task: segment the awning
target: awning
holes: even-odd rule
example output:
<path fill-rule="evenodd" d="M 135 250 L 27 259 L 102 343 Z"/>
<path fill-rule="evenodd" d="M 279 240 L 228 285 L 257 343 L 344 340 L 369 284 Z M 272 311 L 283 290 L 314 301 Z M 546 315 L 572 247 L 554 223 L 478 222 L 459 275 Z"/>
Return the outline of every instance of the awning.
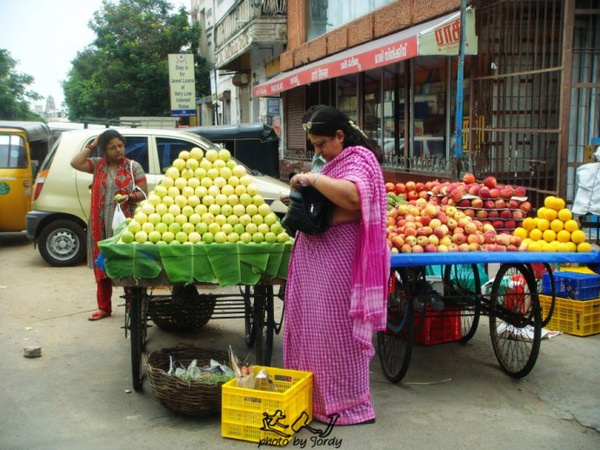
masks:
<path fill-rule="evenodd" d="M 253 88 L 253 97 L 265 97 L 275 95 L 290 89 L 315 82 L 373 69 L 391 64 L 418 56 L 433 55 L 445 55 L 449 56 L 458 55 L 460 45 L 460 10 L 380 39 L 366 43 L 293 70 L 282 73 L 271 79 Z M 467 8 L 465 19 L 466 24 L 465 43 L 466 54 L 477 55 L 477 37 L 475 33 L 475 12 L 473 8 Z"/>

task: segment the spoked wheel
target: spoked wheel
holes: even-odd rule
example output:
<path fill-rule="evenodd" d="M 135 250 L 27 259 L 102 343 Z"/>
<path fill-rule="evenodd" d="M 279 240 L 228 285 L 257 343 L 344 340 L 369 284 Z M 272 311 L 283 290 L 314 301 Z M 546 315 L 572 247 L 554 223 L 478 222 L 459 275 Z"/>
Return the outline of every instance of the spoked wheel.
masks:
<path fill-rule="evenodd" d="M 453 308 L 460 311 L 462 336 L 460 340 L 461 343 L 466 343 L 473 337 L 477 329 L 479 323 L 481 312 L 481 281 L 477 264 L 457 264 L 455 265 L 446 265 L 443 272 L 444 303 L 447 308 Z"/>
<path fill-rule="evenodd" d="M 377 333 L 377 341 L 379 357 L 384 375 L 391 383 L 397 383 L 404 377 L 408 369 L 412 353 L 414 332 L 413 327 L 413 302 L 406 288 L 408 276 L 406 270 L 392 271 L 390 280 L 387 310 L 387 322 L 386 329 Z"/>
<path fill-rule="evenodd" d="M 541 309 L 542 322 L 541 327 L 543 328 L 547 326 L 551 319 L 554 311 L 556 300 L 556 292 L 554 282 L 553 268 L 547 263 L 534 264 L 536 267 L 532 269 L 538 286 L 538 293 L 543 291 L 543 284 L 544 274 L 548 274 L 548 279 L 550 290 L 550 292 L 544 295 L 550 296 L 551 302 L 549 307 Z M 542 270 L 536 270 L 534 269 L 541 269 Z"/>
<path fill-rule="evenodd" d="M 128 311 L 131 348 L 132 381 L 134 390 L 138 391 L 142 390 L 142 354 L 144 350 L 147 332 L 147 323 L 148 297 L 142 287 L 132 287 L 126 289 L 126 298 L 129 297 L 129 307 Z"/>
<path fill-rule="evenodd" d="M 496 275 L 492 288 L 489 313 L 491 340 L 496 357 L 503 371 L 512 377 L 519 378 L 523 377 L 529 373 L 535 364 L 539 352 L 541 337 L 541 316 L 536 284 L 532 272 L 527 266 L 520 264 L 502 264 Z"/>
<path fill-rule="evenodd" d="M 271 361 L 273 342 L 274 325 L 273 296 L 273 285 L 256 285 L 254 289 L 253 320 L 255 357 L 257 365 L 269 366 Z"/>

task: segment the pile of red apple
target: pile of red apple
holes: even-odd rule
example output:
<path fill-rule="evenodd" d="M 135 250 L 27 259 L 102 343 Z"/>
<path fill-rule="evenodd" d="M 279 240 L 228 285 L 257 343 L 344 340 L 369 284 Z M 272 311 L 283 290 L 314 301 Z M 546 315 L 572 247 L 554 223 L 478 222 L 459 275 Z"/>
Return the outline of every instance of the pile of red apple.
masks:
<path fill-rule="evenodd" d="M 400 204 L 387 212 L 387 227 L 388 243 L 393 253 L 453 252 L 482 251 L 517 251 L 521 245 L 521 238 L 508 234 L 498 232 L 491 223 L 485 223 L 468 215 L 456 206 L 447 204 L 443 205 L 428 201 L 424 198 L 409 200 L 408 204 Z"/>

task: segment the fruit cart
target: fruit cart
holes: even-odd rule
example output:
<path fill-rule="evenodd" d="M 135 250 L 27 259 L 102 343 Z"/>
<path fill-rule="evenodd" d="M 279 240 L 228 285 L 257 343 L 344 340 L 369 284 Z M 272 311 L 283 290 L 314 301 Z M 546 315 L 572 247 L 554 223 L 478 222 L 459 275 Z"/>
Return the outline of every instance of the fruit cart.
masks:
<path fill-rule="evenodd" d="M 200 245 L 130 245 L 117 243 L 118 237 L 100 243 L 106 270 L 114 285 L 124 287 L 126 304 L 125 332 L 130 338 L 133 388 L 138 391 L 142 389 L 142 360 L 149 320 L 165 330 L 191 330 L 200 328 L 212 318 L 243 318 L 245 325 L 245 344 L 254 348 L 256 365 L 269 365 L 271 360 L 273 333 L 279 333 L 282 317 L 276 321 L 274 310 L 275 298 L 282 299 L 292 243 L 230 244 Z M 198 294 L 198 288 L 207 287 L 235 287 L 232 294 Z"/>
<path fill-rule="evenodd" d="M 389 381 L 397 384 L 405 375 L 409 366 L 414 344 L 434 344 L 453 341 L 466 342 L 473 337 L 482 315 L 488 316 L 491 339 L 494 352 L 502 370 L 514 378 L 524 377 L 533 369 L 539 353 L 542 330 L 552 316 L 556 294 L 552 265 L 569 263 L 590 264 L 600 262 L 600 251 L 587 253 L 545 252 L 459 252 L 445 253 L 393 254 L 391 258 L 391 274 L 389 285 L 387 328 L 377 334 L 378 353 L 384 374 Z M 539 294 L 543 290 L 551 300 L 544 310 L 540 307 Z"/>

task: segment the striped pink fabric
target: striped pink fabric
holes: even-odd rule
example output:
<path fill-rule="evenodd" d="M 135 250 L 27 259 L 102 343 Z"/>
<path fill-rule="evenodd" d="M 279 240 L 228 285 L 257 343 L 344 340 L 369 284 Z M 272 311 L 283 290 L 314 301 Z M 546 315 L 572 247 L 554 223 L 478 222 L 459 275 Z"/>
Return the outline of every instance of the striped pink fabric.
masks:
<path fill-rule="evenodd" d="M 285 299 L 286 305 L 284 327 L 284 367 L 314 372 L 314 389 L 313 414 L 317 420 L 327 421 L 330 414 L 340 413 L 338 424 L 352 424 L 375 418 L 375 412 L 371 402 L 369 383 L 369 361 L 375 353 L 371 342 L 372 332 L 380 326 L 379 312 L 382 308 L 385 319 L 385 277 L 381 275 L 381 283 L 376 287 L 377 268 L 383 270 L 390 264 L 385 241 L 385 215 L 376 223 L 381 207 L 385 208 L 385 196 L 383 179 L 379 165 L 370 151 L 361 147 L 350 147 L 324 166 L 322 173 L 334 178 L 344 178 L 355 182 L 361 194 L 362 213 L 364 221 L 333 225 L 327 232 L 314 236 L 298 233 L 291 258 Z M 379 259 L 368 264 L 356 264 L 356 257 Z"/>

